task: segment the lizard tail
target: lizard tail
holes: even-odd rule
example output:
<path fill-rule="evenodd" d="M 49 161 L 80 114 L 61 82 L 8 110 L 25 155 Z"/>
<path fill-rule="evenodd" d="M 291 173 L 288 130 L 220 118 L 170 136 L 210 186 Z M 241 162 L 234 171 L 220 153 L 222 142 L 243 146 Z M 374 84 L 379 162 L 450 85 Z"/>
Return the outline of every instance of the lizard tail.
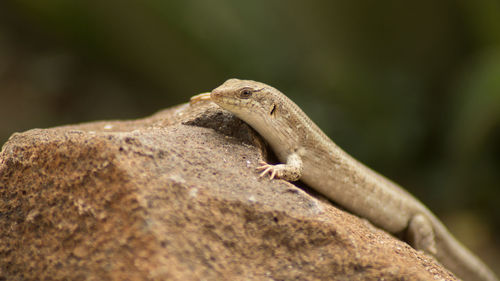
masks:
<path fill-rule="evenodd" d="M 471 252 L 452 236 L 441 222 L 437 218 L 432 217 L 435 232 L 436 243 L 438 250 L 435 256 L 443 265 L 457 275 L 457 276 L 465 281 L 499 281 L 495 274 L 475 255 Z M 442 238 L 447 237 L 446 240 Z"/>

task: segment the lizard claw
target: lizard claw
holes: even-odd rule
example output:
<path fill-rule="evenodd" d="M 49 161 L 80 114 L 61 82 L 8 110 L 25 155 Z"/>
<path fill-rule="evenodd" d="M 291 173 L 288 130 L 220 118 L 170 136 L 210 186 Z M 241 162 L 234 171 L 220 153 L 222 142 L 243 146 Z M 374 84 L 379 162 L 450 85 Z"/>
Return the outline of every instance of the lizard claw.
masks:
<path fill-rule="evenodd" d="M 271 166 L 269 164 L 263 161 L 259 161 L 259 165 L 264 166 Z M 261 168 L 260 166 L 259 168 Z"/>
<path fill-rule="evenodd" d="M 259 162 L 260 165 L 262 165 L 256 168 L 258 171 L 262 171 L 259 175 L 259 177 L 262 177 L 269 173 L 270 177 L 271 180 L 275 178 L 277 172 L 274 168 L 274 166 L 266 163 L 262 161 Z"/>

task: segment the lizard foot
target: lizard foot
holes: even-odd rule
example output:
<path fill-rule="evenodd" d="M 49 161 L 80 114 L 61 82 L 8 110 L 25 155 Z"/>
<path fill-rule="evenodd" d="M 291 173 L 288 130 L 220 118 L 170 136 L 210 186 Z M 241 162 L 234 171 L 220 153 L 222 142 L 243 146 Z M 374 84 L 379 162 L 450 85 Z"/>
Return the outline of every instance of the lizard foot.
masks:
<path fill-rule="evenodd" d="M 416 214 L 410 221 L 408 231 L 409 231 L 410 239 L 412 243 L 414 248 L 418 250 L 422 250 L 432 255 L 436 255 L 437 251 L 435 238 L 435 234 L 431 223 L 424 215 L 420 214 Z"/>
<path fill-rule="evenodd" d="M 270 179 L 274 179 L 274 178 L 287 180 L 288 181 L 295 181 L 299 179 L 301 170 L 296 167 L 286 164 L 281 164 L 273 165 L 260 161 L 260 166 L 255 169 L 261 172 L 259 177 L 263 177 L 269 174 Z"/>
<path fill-rule="evenodd" d="M 256 170 L 261 172 L 258 177 L 262 177 L 269 173 L 270 179 L 274 179 L 277 173 L 277 169 L 275 169 L 275 166 L 277 165 L 271 165 L 262 161 L 258 163 L 260 166 L 256 168 Z"/>

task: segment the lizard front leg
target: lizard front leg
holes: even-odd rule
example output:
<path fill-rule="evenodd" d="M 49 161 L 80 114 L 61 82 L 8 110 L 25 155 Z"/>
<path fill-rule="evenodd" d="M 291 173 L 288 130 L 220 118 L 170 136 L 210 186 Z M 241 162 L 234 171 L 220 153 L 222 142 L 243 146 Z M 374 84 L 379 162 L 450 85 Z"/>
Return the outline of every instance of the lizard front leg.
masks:
<path fill-rule="evenodd" d="M 262 177 L 269 173 L 270 179 L 276 178 L 283 179 L 289 181 L 296 181 L 300 179 L 302 175 L 303 167 L 303 163 L 300 156 L 296 153 L 291 153 L 287 158 L 287 164 L 281 164 L 273 165 L 263 162 L 260 163 L 261 166 L 257 167 L 257 171 L 261 171 L 259 177 Z"/>

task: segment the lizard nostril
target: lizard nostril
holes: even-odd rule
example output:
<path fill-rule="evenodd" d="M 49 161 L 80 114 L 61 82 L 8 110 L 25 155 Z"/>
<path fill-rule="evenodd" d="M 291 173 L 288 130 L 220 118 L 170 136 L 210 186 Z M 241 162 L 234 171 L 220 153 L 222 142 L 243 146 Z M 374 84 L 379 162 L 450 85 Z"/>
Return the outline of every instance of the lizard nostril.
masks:
<path fill-rule="evenodd" d="M 216 99 L 221 97 L 221 92 L 217 90 L 213 90 L 210 95 L 212 99 Z"/>

